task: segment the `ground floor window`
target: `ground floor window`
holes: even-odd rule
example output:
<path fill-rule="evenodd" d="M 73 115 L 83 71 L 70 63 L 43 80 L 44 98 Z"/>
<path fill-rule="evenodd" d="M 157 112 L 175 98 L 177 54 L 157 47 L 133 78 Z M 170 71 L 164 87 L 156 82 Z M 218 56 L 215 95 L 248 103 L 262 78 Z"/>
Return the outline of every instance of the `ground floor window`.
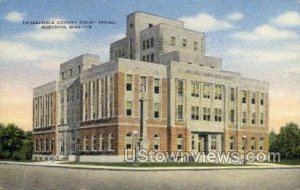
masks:
<path fill-rule="evenodd" d="M 154 137 L 154 145 L 153 146 L 154 150 L 160 150 L 160 138 L 158 134 L 155 134 Z"/>
<path fill-rule="evenodd" d="M 177 142 L 176 140 L 177 146 L 177 150 L 182 150 L 183 146 L 183 141 L 182 134 L 178 134 L 177 137 Z"/>
<path fill-rule="evenodd" d="M 217 135 L 211 135 L 211 150 L 217 150 Z"/>

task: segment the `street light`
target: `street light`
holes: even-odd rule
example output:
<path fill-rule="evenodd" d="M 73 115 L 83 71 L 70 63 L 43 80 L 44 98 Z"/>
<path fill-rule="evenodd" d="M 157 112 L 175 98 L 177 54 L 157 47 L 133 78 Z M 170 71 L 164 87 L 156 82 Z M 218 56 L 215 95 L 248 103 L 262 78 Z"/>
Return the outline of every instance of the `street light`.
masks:
<path fill-rule="evenodd" d="M 247 139 L 246 135 L 243 136 L 244 142 L 244 157 L 243 164 L 246 165 L 246 137 Z"/>
<path fill-rule="evenodd" d="M 137 160 L 137 154 L 136 141 L 137 134 L 137 130 L 136 130 L 132 133 L 134 134 L 133 139 L 134 137 L 134 141 L 135 155 L 134 163 L 136 166 Z"/>
<path fill-rule="evenodd" d="M 54 137 L 52 137 L 51 140 L 51 144 L 52 158 L 52 162 L 54 162 L 55 155 L 54 154 L 54 148 L 53 148 L 55 144 L 54 141 Z"/>
<path fill-rule="evenodd" d="M 145 86 L 142 82 L 140 91 L 141 95 L 141 98 L 139 99 L 140 103 L 140 138 L 138 143 L 139 147 L 139 149 L 141 149 L 143 144 L 142 141 L 143 143 L 143 127 L 144 117 L 143 119 L 144 115 L 143 113 L 144 99 L 145 94 L 146 88 L 145 90 Z"/>

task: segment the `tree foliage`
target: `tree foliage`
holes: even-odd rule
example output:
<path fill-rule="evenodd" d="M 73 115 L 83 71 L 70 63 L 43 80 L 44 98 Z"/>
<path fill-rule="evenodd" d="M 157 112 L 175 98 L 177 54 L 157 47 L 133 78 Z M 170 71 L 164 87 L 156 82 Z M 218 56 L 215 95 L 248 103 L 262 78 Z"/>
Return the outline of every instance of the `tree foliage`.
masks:
<path fill-rule="evenodd" d="M 0 124 L 0 159 L 26 160 L 31 159 L 32 153 L 32 136 L 31 132 L 25 132 L 14 124 L 8 124 L 7 126 L 3 124 Z"/>
<path fill-rule="evenodd" d="M 278 152 L 280 153 L 282 158 L 287 159 L 300 159 L 300 131 L 299 126 L 295 123 L 289 123 L 285 125 L 285 126 L 281 128 L 280 133 L 276 135 L 274 132 L 271 132 L 269 136 L 270 152 Z"/>

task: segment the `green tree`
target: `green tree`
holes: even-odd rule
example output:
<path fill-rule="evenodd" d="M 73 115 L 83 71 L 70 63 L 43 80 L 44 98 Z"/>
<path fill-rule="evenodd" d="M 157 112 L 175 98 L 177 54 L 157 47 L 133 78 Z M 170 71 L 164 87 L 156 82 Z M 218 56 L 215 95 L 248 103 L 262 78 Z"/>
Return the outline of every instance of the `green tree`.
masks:
<path fill-rule="evenodd" d="M 32 133 L 30 132 L 25 132 L 14 124 L 8 124 L 6 127 L 4 124 L 0 124 L 0 159 L 7 159 L 22 160 L 26 160 L 31 159 L 32 151 Z"/>
<path fill-rule="evenodd" d="M 299 126 L 295 123 L 289 123 L 282 127 L 279 134 L 277 136 L 276 134 L 271 132 L 269 137 L 270 147 L 270 151 L 273 152 L 280 152 L 282 158 L 287 159 L 300 159 L 300 131 Z"/>

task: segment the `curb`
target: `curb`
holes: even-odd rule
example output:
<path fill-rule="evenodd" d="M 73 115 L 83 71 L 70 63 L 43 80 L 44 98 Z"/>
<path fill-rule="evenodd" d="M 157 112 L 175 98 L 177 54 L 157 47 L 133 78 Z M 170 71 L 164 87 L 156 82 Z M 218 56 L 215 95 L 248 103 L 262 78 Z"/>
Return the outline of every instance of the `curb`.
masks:
<path fill-rule="evenodd" d="M 126 167 L 104 166 L 99 166 L 79 165 L 75 165 L 77 166 L 64 164 L 46 165 L 40 164 L 24 163 L 10 162 L 6 162 L 0 161 L 0 164 L 5 165 L 5 164 L 16 165 L 30 166 L 47 167 L 59 168 L 74 169 L 98 170 L 122 171 L 200 171 L 221 170 L 260 170 L 281 169 L 300 169 L 300 165 L 288 166 L 246 166 L 241 167 L 237 166 L 231 167 L 230 166 L 226 167 L 218 167 L 214 166 L 208 167 L 159 167 Z"/>

